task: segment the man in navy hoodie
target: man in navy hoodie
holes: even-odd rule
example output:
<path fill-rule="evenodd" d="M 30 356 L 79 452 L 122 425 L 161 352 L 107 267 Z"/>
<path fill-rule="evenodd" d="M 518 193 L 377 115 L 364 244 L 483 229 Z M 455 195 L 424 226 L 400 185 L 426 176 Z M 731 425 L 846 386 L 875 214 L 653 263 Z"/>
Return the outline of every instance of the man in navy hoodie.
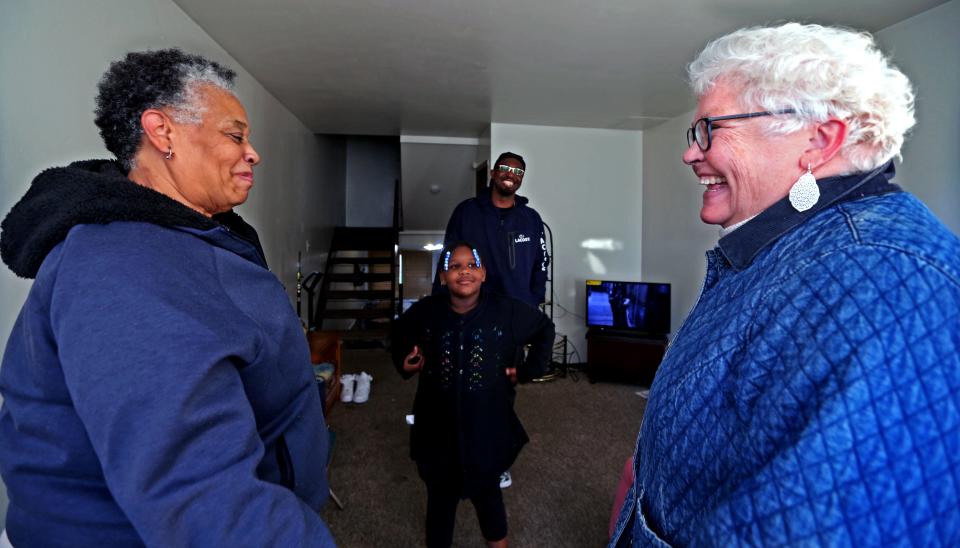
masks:
<path fill-rule="evenodd" d="M 486 261 L 487 272 L 486 287 L 495 292 L 515 298 L 536 308 L 545 301 L 547 270 L 549 263 L 541 216 L 527 204 L 529 199 L 515 195 L 522 183 L 526 166 L 522 156 L 505 151 L 492 166 L 489 191 L 460 203 L 454 211 L 447 225 L 444 241 L 445 245 L 462 240 L 474 243 Z M 435 283 L 435 293 L 439 286 Z"/>

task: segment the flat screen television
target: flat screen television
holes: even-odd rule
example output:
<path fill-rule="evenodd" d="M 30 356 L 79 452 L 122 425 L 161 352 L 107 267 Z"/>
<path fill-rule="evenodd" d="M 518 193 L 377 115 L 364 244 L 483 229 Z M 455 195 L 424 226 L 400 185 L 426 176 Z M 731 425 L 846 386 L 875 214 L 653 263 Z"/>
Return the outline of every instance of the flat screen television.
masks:
<path fill-rule="evenodd" d="M 670 333 L 670 284 L 658 283 L 597 280 L 586 280 L 586 322 L 588 327 L 633 332 L 649 336 L 664 337 Z"/>

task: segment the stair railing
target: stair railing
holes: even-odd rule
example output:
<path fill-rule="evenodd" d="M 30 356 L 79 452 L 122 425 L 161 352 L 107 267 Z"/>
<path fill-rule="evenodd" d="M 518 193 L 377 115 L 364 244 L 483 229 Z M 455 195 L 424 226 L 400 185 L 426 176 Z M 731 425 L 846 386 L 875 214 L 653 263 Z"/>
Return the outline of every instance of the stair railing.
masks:
<path fill-rule="evenodd" d="M 403 210 L 402 189 L 401 180 L 395 178 L 394 195 L 393 228 L 394 236 L 394 242 L 393 265 L 392 271 L 396 287 L 396 308 L 394 318 L 399 318 L 403 311 L 403 284 L 402 253 L 399 247 L 399 234 L 403 229 Z"/>

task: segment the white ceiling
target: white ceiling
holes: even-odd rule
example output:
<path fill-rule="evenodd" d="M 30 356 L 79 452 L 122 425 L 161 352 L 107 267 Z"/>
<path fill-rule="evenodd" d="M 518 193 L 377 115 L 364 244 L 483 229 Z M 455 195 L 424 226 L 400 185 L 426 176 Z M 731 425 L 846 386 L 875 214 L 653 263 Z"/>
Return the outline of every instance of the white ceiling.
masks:
<path fill-rule="evenodd" d="M 478 136 L 490 122 L 644 130 L 694 107 L 684 81 L 684 66 L 709 39 L 743 26 L 790 20 L 846 25 L 874 32 L 940 4 L 946 0 L 673 0 L 669 2 L 642 0 L 306 0 L 175 0 L 179 6 L 315 133 Z"/>

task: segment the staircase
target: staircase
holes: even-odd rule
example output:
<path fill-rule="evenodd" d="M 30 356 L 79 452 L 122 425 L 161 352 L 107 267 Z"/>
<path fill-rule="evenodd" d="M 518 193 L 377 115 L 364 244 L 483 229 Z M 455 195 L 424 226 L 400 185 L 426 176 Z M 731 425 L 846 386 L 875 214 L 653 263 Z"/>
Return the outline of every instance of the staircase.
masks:
<path fill-rule="evenodd" d="M 383 340 L 389 336 L 390 326 L 399 309 L 398 303 L 402 301 L 401 289 L 398 285 L 397 230 L 392 227 L 377 228 L 365 227 L 336 227 L 334 232 L 317 301 L 316 311 L 310 323 L 313 330 L 343 330 L 341 338 L 345 340 Z M 352 326 L 344 326 L 351 320 Z"/>

